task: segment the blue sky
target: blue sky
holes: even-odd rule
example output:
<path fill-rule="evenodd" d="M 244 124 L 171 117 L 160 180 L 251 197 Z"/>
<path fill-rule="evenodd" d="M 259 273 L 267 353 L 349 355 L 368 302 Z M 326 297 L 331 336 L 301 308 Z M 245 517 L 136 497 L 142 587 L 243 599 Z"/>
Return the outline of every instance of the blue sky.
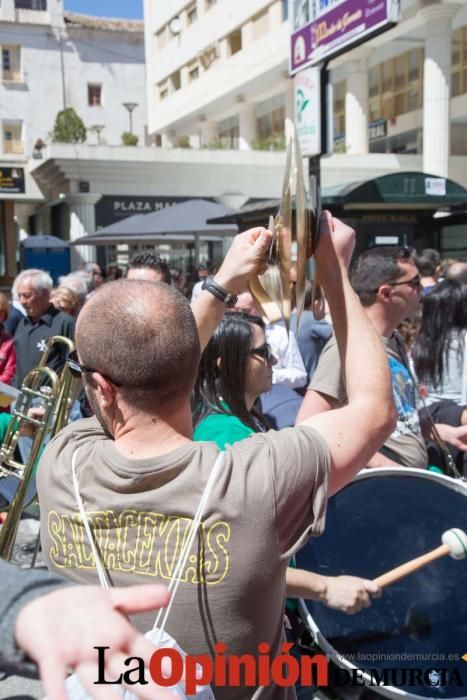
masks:
<path fill-rule="evenodd" d="M 143 0 L 65 0 L 64 4 L 65 10 L 86 14 L 99 16 L 138 19 L 143 19 Z"/>

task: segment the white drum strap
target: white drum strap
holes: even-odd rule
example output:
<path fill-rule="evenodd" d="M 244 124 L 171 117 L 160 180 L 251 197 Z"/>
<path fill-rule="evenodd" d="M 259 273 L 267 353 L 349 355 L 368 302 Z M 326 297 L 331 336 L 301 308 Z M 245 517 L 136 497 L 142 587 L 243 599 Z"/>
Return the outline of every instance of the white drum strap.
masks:
<path fill-rule="evenodd" d="M 157 644 L 157 639 L 164 629 L 181 579 L 181 575 L 201 523 L 213 487 L 224 461 L 225 452 L 220 452 L 216 459 L 203 493 L 196 513 L 190 524 L 185 542 L 172 575 L 168 588 L 171 593 L 171 597 L 168 606 L 159 610 L 150 636 L 153 642 Z M 79 510 L 90 546 L 95 559 L 97 573 L 102 587 L 107 590 L 112 585 L 102 563 L 91 529 L 80 492 L 76 468 L 79 448 L 73 452 L 71 463 L 74 491 Z"/>

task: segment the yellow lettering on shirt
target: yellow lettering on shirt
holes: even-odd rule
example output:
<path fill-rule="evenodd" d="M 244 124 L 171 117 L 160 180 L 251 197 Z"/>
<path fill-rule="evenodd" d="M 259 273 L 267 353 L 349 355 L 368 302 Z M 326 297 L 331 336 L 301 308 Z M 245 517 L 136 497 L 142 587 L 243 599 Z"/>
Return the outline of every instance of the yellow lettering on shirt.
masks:
<path fill-rule="evenodd" d="M 112 510 L 87 512 L 88 521 L 104 566 L 108 571 L 123 572 L 170 580 L 189 533 L 192 520 L 187 517 L 129 510 L 116 513 Z M 229 524 L 220 520 L 208 526 L 202 522 L 185 567 L 179 577 L 181 581 L 196 584 L 216 585 L 222 581 L 228 573 L 230 561 L 228 547 L 231 533 Z M 52 564 L 59 569 L 95 569 L 95 560 L 79 513 L 68 515 L 50 511 L 48 517 L 48 531 L 50 542 L 48 555 Z"/>

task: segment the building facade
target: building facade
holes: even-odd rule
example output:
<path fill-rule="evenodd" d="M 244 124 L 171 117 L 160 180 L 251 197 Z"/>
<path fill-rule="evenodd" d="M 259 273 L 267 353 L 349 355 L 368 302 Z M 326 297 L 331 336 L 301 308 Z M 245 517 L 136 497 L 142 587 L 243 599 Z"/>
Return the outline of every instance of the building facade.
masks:
<path fill-rule="evenodd" d="M 294 114 L 292 79 L 288 76 L 289 34 L 288 3 L 277 0 L 172 0 L 162 4 L 145 0 L 148 120 L 149 133 L 164 145 L 190 142 L 191 147 L 280 148 L 284 145 L 284 118 Z M 401 21 L 397 26 L 329 63 L 330 79 L 333 86 L 333 153 L 370 158 L 375 154 L 394 154 L 420 157 L 422 171 L 467 183 L 467 5 L 465 1 L 401 0 Z M 355 180 L 338 158 L 334 175 L 332 161 L 328 165 L 329 186 Z"/>
<path fill-rule="evenodd" d="M 54 124 L 58 112 L 69 107 L 74 108 L 87 130 L 86 142 L 90 144 L 122 145 L 122 132 L 132 131 L 144 145 L 146 138 L 145 67 L 143 23 L 90 17 L 64 12 L 61 0 L 3 0 L 0 7 L 0 280 L 16 275 L 18 230 L 23 235 L 38 232 L 49 233 L 47 220 L 41 220 L 45 197 L 30 173 L 32 162 L 43 159 L 47 146 L 51 143 Z"/>

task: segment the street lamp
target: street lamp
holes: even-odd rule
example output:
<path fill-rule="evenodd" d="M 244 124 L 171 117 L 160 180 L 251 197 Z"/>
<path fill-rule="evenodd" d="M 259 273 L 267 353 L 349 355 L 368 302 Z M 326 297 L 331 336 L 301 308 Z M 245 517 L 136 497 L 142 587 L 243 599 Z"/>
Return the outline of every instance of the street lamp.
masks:
<path fill-rule="evenodd" d="M 90 127 L 90 131 L 95 132 L 97 136 L 97 145 L 101 145 L 101 133 L 105 127 L 105 125 L 93 125 Z"/>
<path fill-rule="evenodd" d="M 129 103 L 123 103 L 123 105 L 122 106 L 126 108 L 129 113 L 130 133 L 133 134 L 133 121 L 132 114 L 136 107 L 138 107 L 138 103 L 133 103 L 127 102 Z"/>

